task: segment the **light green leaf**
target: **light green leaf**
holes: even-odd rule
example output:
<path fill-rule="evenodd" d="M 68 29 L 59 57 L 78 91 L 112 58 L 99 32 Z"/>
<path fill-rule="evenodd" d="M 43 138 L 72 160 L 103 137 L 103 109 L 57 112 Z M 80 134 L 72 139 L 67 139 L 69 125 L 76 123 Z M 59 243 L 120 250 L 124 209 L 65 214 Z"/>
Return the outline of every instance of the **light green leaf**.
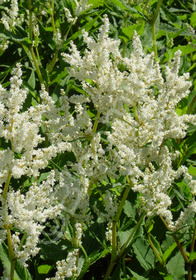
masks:
<path fill-rule="evenodd" d="M 179 46 L 172 48 L 174 49 L 169 50 L 165 53 L 165 57 L 164 62 L 168 61 L 169 60 L 173 59 L 174 55 L 176 51 L 181 50 L 182 54 L 181 54 L 182 56 L 185 55 L 195 52 L 195 46 L 191 45 L 187 44 L 189 45 L 183 46 L 179 45 Z"/>
<path fill-rule="evenodd" d="M 168 275 L 164 277 L 164 280 L 173 280 L 173 276 L 172 275 Z"/>
<path fill-rule="evenodd" d="M 196 12 L 192 13 L 190 20 L 190 22 L 192 26 L 192 27 L 196 27 Z"/>
<path fill-rule="evenodd" d="M 195 167 L 191 165 L 190 165 L 188 169 L 188 173 L 191 175 L 196 176 L 196 167 Z"/>
<path fill-rule="evenodd" d="M 177 245 L 175 241 L 164 253 L 162 257 L 165 263 L 166 263 L 168 258 L 169 258 L 176 247 Z"/>
<path fill-rule="evenodd" d="M 28 84 L 34 91 L 35 87 L 35 73 L 33 69 L 31 73 L 31 74 L 28 80 Z"/>
<path fill-rule="evenodd" d="M 192 252 L 189 257 L 190 260 L 192 261 L 196 260 L 196 252 Z"/>
<path fill-rule="evenodd" d="M 166 266 L 168 271 L 172 276 L 173 274 L 174 280 L 184 280 L 185 278 L 185 267 L 184 260 L 180 252 L 178 252 L 174 257 L 170 259 L 170 260 Z"/>
<path fill-rule="evenodd" d="M 141 24 L 134 24 L 127 27 L 125 27 L 121 29 L 124 34 L 130 39 L 128 40 L 132 39 L 134 31 L 137 31 L 138 35 L 139 35 L 143 34 L 144 30 L 145 23 L 144 22 Z"/>
<path fill-rule="evenodd" d="M 38 273 L 41 274 L 48 274 L 49 270 L 50 271 L 52 267 L 51 265 L 45 265 L 47 264 L 38 266 Z"/>
<path fill-rule="evenodd" d="M 91 5 L 91 9 L 94 8 L 96 8 L 104 5 L 104 0 L 91 0 L 87 3 L 90 5 Z"/>
<path fill-rule="evenodd" d="M 108 1 L 111 2 L 115 5 L 124 10 L 128 10 L 128 9 L 121 1 L 117 0 L 112 0 Z"/>
<path fill-rule="evenodd" d="M 124 213 L 128 216 L 127 217 L 134 219 L 135 219 L 135 216 L 136 210 L 134 206 L 130 201 L 126 200 L 123 208 L 124 209 Z"/>

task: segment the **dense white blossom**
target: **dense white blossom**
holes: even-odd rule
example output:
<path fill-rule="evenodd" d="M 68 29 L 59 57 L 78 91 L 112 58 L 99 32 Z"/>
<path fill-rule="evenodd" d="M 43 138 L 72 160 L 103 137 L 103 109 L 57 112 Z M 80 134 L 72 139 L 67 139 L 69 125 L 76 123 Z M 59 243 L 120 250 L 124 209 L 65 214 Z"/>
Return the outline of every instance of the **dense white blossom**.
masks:
<path fill-rule="evenodd" d="M 79 249 L 74 249 L 73 251 L 69 252 L 67 257 L 65 261 L 64 259 L 62 260 L 57 262 L 57 271 L 55 277 L 48 279 L 48 278 L 45 280 L 64 280 L 64 279 L 72 277 L 77 275 L 77 265 L 76 267 L 77 258 L 79 251 Z"/>
<path fill-rule="evenodd" d="M 135 31 L 133 39 L 133 49 L 129 57 L 123 58 L 119 50 L 120 41 L 109 38 L 109 19 L 105 16 L 96 41 L 83 29 L 83 37 L 86 48 L 83 54 L 79 51 L 74 43 L 70 43 L 69 53 L 63 53 L 63 58 L 70 66 L 68 70 L 71 77 L 79 81 L 85 94 L 75 94 L 68 98 L 63 89 L 57 103 L 51 98 L 42 84 L 40 94 L 41 103 L 27 108 L 25 102 L 29 90 L 22 88 L 22 74 L 21 65 L 17 64 L 12 73 L 9 90 L 0 85 L 0 137 L 4 142 L 4 147 L 0 151 L 0 242 L 5 241 L 8 228 L 14 229 L 12 233 L 12 242 L 15 255 L 24 264 L 39 251 L 39 238 L 47 219 L 53 219 L 60 214 L 64 223 L 72 219 L 73 235 L 70 239 L 75 249 L 69 252 L 66 259 L 57 262 L 57 272 L 53 280 L 61 280 L 78 275 L 78 266 L 79 249 L 82 245 L 83 224 L 91 220 L 91 206 L 98 217 L 108 224 L 106 237 L 112 244 L 112 224 L 117 213 L 119 201 L 108 180 L 121 176 L 125 176 L 133 191 L 138 192 L 138 203 L 148 216 L 162 215 L 171 230 L 178 230 L 186 221 L 189 215 L 196 212 L 196 203 L 194 197 L 196 193 L 196 182 L 189 174 L 186 166 L 175 166 L 174 162 L 180 156 L 180 152 L 171 148 L 170 141 L 176 141 L 185 137 L 190 123 L 196 125 L 196 117 L 192 115 L 178 115 L 176 108 L 180 100 L 188 96 L 191 84 L 188 73 L 179 76 L 180 60 L 180 51 L 176 52 L 170 66 L 166 66 L 163 70 L 152 54 L 145 55 L 139 38 Z M 182 177 L 190 190 L 190 200 L 187 207 L 180 215 L 178 219 L 173 219 L 171 208 L 172 200 L 168 193 L 176 181 Z M 41 171 L 48 166 L 51 159 L 66 152 L 70 155 L 70 159 L 50 172 L 46 179 L 40 182 L 39 177 Z M 25 178 L 29 179 L 29 186 L 24 190 L 22 185 L 17 189 L 10 180 Z M 87 1 L 75 1 L 75 17 L 87 8 Z M 95 201 L 90 204 L 90 198 L 93 191 L 100 195 L 100 201 Z M 55 39 L 57 44 L 61 44 L 61 37 L 57 30 Z M 72 17 L 69 10 L 65 10 L 69 22 Z M 99 208 L 98 203 L 104 206 Z"/>
<path fill-rule="evenodd" d="M 112 165 L 114 170 L 119 170 L 120 174 L 129 176 L 133 184 L 133 190 L 140 192 L 140 201 L 144 209 L 149 216 L 158 215 L 162 215 L 166 220 L 171 229 L 175 227 L 170 207 L 172 202 L 167 192 L 177 178 L 184 175 L 184 178 L 189 178 L 188 183 L 193 195 L 195 194 L 195 181 L 189 176 L 186 168 L 181 167 L 177 170 L 173 170 L 173 159 L 179 156 L 178 151 L 171 152 L 166 144 L 168 139 L 176 139 L 185 138 L 189 123 L 196 125 L 196 117 L 192 115 L 186 115 L 179 116 L 175 110 L 180 100 L 189 94 L 191 84 L 188 73 L 179 76 L 180 58 L 181 52 L 177 51 L 170 66 L 166 66 L 164 74 L 158 62 L 155 62 L 153 53 L 145 55 L 143 51 L 141 42 L 135 31 L 133 41 L 133 50 L 129 58 L 122 57 L 119 51 L 119 41 L 109 38 L 108 34 L 109 30 L 109 22 L 107 17 L 103 17 L 104 24 L 100 29 L 97 41 L 88 36 L 87 32 L 83 30 L 83 38 L 87 46 L 83 56 L 72 41 L 70 45 L 70 54 L 63 53 L 64 60 L 70 64 L 69 72 L 71 76 L 81 81 L 83 88 L 99 113 L 99 122 L 107 123 L 111 129 L 105 133 L 109 142 L 108 149 L 110 156 L 110 163 L 105 170 L 106 174 Z M 97 157 L 100 160 L 100 152 L 96 151 Z M 177 225 L 178 221 L 174 222 Z"/>
<path fill-rule="evenodd" d="M 0 182 L 1 186 L 0 199 L 1 206 L 0 211 L 1 220 L 0 223 L 1 241 L 6 239 L 6 234 L 7 228 L 15 227 L 16 232 L 12 235 L 12 239 L 15 255 L 21 262 L 25 264 L 29 257 L 37 254 L 39 250 L 38 244 L 41 231 L 43 230 L 46 219 L 53 218 L 60 214 L 61 204 L 57 203 L 57 199 L 54 191 L 55 177 L 55 173 L 52 171 L 46 180 L 40 183 L 34 182 L 25 193 L 22 188 L 17 190 L 10 182 L 11 177 L 18 179 L 25 175 L 30 177 L 34 176 L 35 178 L 39 176 L 40 170 L 47 166 L 50 159 L 55 156 L 59 148 L 52 145 L 48 147 L 42 148 L 37 147 L 46 139 L 39 134 L 42 124 L 43 126 L 42 117 L 45 112 L 50 110 L 49 103 L 53 103 L 43 87 L 40 93 L 43 103 L 34 107 L 32 106 L 23 111 L 24 104 L 28 91 L 22 88 L 22 81 L 21 76 L 22 74 L 21 65 L 17 64 L 13 71 L 10 80 L 10 86 L 9 90 L 5 89 L 0 85 L 0 137 L 5 140 L 5 149 L 0 151 Z M 21 237 L 24 233 L 25 238 L 21 244 Z"/>
<path fill-rule="evenodd" d="M 10 2 L 10 9 L 6 7 L 5 10 L 5 12 L 2 12 L 2 16 L 1 21 L 4 25 L 7 30 L 11 31 L 15 26 L 19 24 L 23 21 L 23 17 L 21 13 L 21 15 L 19 15 L 18 0 L 11 0 L 6 2 Z"/>

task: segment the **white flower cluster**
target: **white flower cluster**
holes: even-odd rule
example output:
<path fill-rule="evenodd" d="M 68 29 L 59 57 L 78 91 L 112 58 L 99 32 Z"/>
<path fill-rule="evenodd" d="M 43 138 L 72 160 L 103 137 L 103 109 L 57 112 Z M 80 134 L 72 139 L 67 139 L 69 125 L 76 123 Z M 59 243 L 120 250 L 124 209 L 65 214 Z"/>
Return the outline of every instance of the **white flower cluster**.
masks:
<path fill-rule="evenodd" d="M 39 237 L 41 233 L 44 228 L 44 224 L 46 221 L 46 219 L 52 219 L 59 215 L 61 211 L 61 205 L 56 203 L 57 202 L 53 188 L 55 182 L 54 177 L 54 172 L 51 172 L 46 181 L 42 181 L 40 184 L 34 183 L 25 194 L 22 194 L 21 191 L 16 191 L 10 190 L 7 196 L 7 206 L 9 210 L 9 213 L 6 220 L 6 224 L 12 225 L 20 231 L 20 233 L 26 233 L 25 243 L 21 245 L 21 241 L 19 237 L 19 231 L 12 235 L 13 245 L 15 252 L 16 256 L 24 265 L 30 256 L 34 256 L 38 253 L 39 249 L 37 246 L 39 241 Z"/>
<path fill-rule="evenodd" d="M 120 41 L 118 41 L 108 38 L 107 33 L 109 29 L 109 21 L 106 16 L 104 20 L 105 24 L 101 27 L 97 43 L 93 38 L 89 37 L 87 32 L 83 30 L 83 34 L 84 42 L 88 45 L 85 51 L 85 55 L 81 57 L 80 53 L 73 42 L 71 42 L 70 55 L 65 53 L 62 54 L 66 62 L 68 62 L 72 67 L 69 71 L 71 76 L 82 81 L 84 90 L 87 92 L 90 99 L 93 103 L 97 110 L 105 116 L 106 115 L 110 114 L 110 111 L 117 106 L 117 100 L 119 96 L 123 93 L 122 84 L 124 79 L 124 75 L 118 68 L 118 64 L 120 61 L 121 55 L 120 57 L 119 49 Z M 111 54 L 113 55 L 113 59 L 111 58 Z"/>
<path fill-rule="evenodd" d="M 174 162 L 179 156 L 179 152 L 171 148 L 169 143 L 185 137 L 189 124 L 196 125 L 196 117 L 192 115 L 186 115 L 179 116 L 176 111 L 179 101 L 187 96 L 191 85 L 188 74 L 178 75 L 180 64 L 180 51 L 176 52 L 174 59 L 170 67 L 166 67 L 163 74 L 159 62 L 155 62 L 153 54 L 144 55 L 140 38 L 134 33 L 133 48 L 129 58 L 122 57 L 119 49 L 120 41 L 109 38 L 109 19 L 105 16 L 103 25 L 100 29 L 97 40 L 92 39 L 87 32 L 83 31 L 84 42 L 87 46 L 83 55 L 79 52 L 75 44 L 71 41 L 70 54 L 62 54 L 66 63 L 70 64 L 69 72 L 71 76 L 81 82 L 85 95 L 72 95 L 69 99 L 62 90 L 57 105 L 42 85 L 40 93 L 41 103 L 27 108 L 25 102 L 28 91 L 22 88 L 21 65 L 17 64 L 10 82 L 10 90 L 5 89 L 0 84 L 0 138 L 4 146 L 0 151 L 0 214 L 2 218 L 0 222 L 1 241 L 5 240 L 7 230 L 13 228 L 12 240 L 15 256 L 25 264 L 29 257 L 37 254 L 39 237 L 47 219 L 53 219 L 62 212 L 65 220 L 70 218 L 75 221 L 75 245 L 76 249 L 69 253 L 66 260 L 58 261 L 57 266 L 57 272 L 54 280 L 62 280 L 76 275 L 79 250 L 82 244 L 82 224 L 91 218 L 89 199 L 93 191 L 100 192 L 101 202 L 105 207 L 104 211 L 99 209 L 95 210 L 108 224 L 106 236 L 111 242 L 111 227 L 118 208 L 118 198 L 110 189 L 109 184 L 103 188 L 103 180 L 110 178 L 114 179 L 120 176 L 126 176 L 134 191 L 138 192 L 139 202 L 148 216 L 160 215 L 165 219 L 169 227 L 174 231 L 186 222 L 187 216 L 196 211 L 196 203 L 194 199 L 196 192 L 196 181 L 188 174 L 188 170 L 184 165 L 178 168 L 174 166 Z M 183 177 L 193 196 L 188 206 L 175 222 L 170 209 L 172 201 L 168 193 L 175 180 Z M 73 159 L 58 167 L 58 171 L 52 171 L 45 181 L 39 182 L 38 178 L 42 169 L 47 167 L 50 160 L 58 154 L 68 152 Z M 27 190 L 17 189 L 12 183 L 23 176 L 28 177 L 31 185 Z M 82 9 L 86 7 L 87 1 L 80 1 Z M 43 135 L 48 135 L 46 141 Z"/>
<path fill-rule="evenodd" d="M 80 249 L 74 249 L 73 251 L 69 252 L 67 257 L 65 261 L 64 259 L 62 260 L 57 262 L 57 271 L 55 277 L 51 278 L 47 278 L 46 280 L 63 280 L 67 278 L 74 277 L 72 276 L 77 276 L 77 268 L 76 264 L 78 256 L 79 250 Z"/>
<path fill-rule="evenodd" d="M 55 183 L 54 172 L 52 171 L 46 180 L 39 183 L 34 182 L 26 192 L 22 192 L 22 188 L 17 190 L 12 186 L 11 177 L 15 179 L 19 179 L 23 176 L 34 177 L 38 177 L 40 173 L 40 169 L 44 168 L 48 165 L 48 161 L 58 153 L 58 147 L 51 146 L 44 148 L 38 148 L 39 144 L 45 140 L 40 133 L 42 122 L 42 114 L 50 109 L 47 104 L 50 98 L 43 87 L 40 95 L 42 99 L 42 104 L 35 107 L 32 106 L 24 111 L 24 104 L 28 91 L 21 88 L 22 82 L 21 77 L 22 73 L 20 64 L 17 64 L 12 73 L 13 75 L 10 81 L 10 87 L 9 91 L 0 85 L 0 138 L 4 140 L 4 148 L 0 152 L 0 183 L 1 187 L 0 196 L 0 201 L 1 205 L 0 212 L 1 219 L 0 223 L 1 241 L 6 239 L 6 229 L 14 227 L 16 231 L 12 236 L 12 241 L 16 256 L 24 263 L 27 261 L 30 255 L 35 255 L 39 250 L 37 246 L 42 229 L 43 230 L 46 219 L 55 217 L 60 214 L 61 204 L 57 204 L 57 199 L 53 188 Z M 24 238 L 21 238 L 24 233 Z"/>
<path fill-rule="evenodd" d="M 79 0 L 74 0 L 76 6 L 75 11 L 76 16 L 78 16 L 84 11 L 90 8 L 91 6 L 92 5 L 88 4 L 89 0 L 81 0 L 77 1 Z"/>
<path fill-rule="evenodd" d="M 68 8 L 64 8 L 65 14 L 68 22 L 72 24 L 76 24 L 74 23 L 76 22 L 78 18 L 82 13 L 83 12 L 91 7 L 91 6 L 92 5 L 88 4 L 88 0 L 75 0 L 73 1 L 75 5 L 74 14 L 74 15 L 73 17 L 69 9 Z"/>
<path fill-rule="evenodd" d="M 1 21 L 4 25 L 7 30 L 12 31 L 13 28 L 17 25 L 23 22 L 23 16 L 21 15 L 19 16 L 18 0 L 10 0 L 10 10 L 9 8 L 5 8 L 5 11 L 7 12 L 2 12 L 2 16 Z"/>
<path fill-rule="evenodd" d="M 129 58 L 123 58 L 119 51 L 119 42 L 108 37 L 109 25 L 108 17 L 104 17 L 104 24 L 100 30 L 97 41 L 88 36 L 87 32 L 83 31 L 83 37 L 87 47 L 83 56 L 72 41 L 71 43 L 70 54 L 63 53 L 64 60 L 70 64 L 69 72 L 71 76 L 81 81 L 84 89 L 99 114 L 99 122 L 105 122 L 111 129 L 106 133 L 109 144 L 108 149 L 109 155 L 106 159 L 104 150 L 101 161 L 110 162 L 105 169 L 106 174 L 112 165 L 114 170 L 118 171 L 123 175 L 128 175 L 133 184 L 133 190 L 140 192 L 140 201 L 148 215 L 162 215 L 167 221 L 172 230 L 176 228 L 169 208 L 172 202 L 167 192 L 179 176 L 189 177 L 188 184 L 194 196 L 196 183 L 191 179 L 186 168 L 181 166 L 177 171 L 173 167 L 173 160 L 179 156 L 178 151 L 169 151 L 167 140 L 185 138 L 189 123 L 196 125 L 196 116 L 186 115 L 179 116 L 175 110 L 180 100 L 188 95 L 191 84 L 188 73 L 178 76 L 180 64 L 180 51 L 176 52 L 172 65 L 166 68 L 163 76 L 159 63 L 155 62 L 153 53 L 148 55 L 144 54 L 140 40 L 135 32 L 133 42 L 133 50 Z M 97 158 L 100 159 L 100 151 L 96 151 Z M 191 208 L 196 212 L 196 207 Z M 101 141 L 98 147 L 102 147 Z M 81 104 L 84 109 L 85 104 Z M 195 205 L 193 196 L 193 205 Z"/>
<path fill-rule="evenodd" d="M 45 115 L 46 119 L 44 123 L 48 132 L 48 138 L 54 147 L 58 147 L 58 150 L 62 152 L 67 151 L 72 152 L 75 158 L 74 162 L 68 163 L 69 167 L 65 165 L 59 174 L 58 178 L 59 182 L 59 198 L 64 205 L 64 209 L 68 216 L 74 216 L 78 222 L 91 218 L 86 214 L 89 208 L 89 196 L 90 190 L 94 182 L 101 181 L 106 172 L 109 174 L 108 168 L 109 164 L 105 155 L 105 152 L 101 144 L 101 137 L 100 133 L 96 133 L 92 120 L 88 113 L 88 108 L 85 104 L 89 101 L 89 99 L 79 95 L 74 95 L 68 99 L 62 90 L 62 94 L 59 100 L 57 107 L 54 103 L 47 104 L 50 108 L 49 115 L 46 111 Z M 71 106 L 73 111 L 73 106 L 77 116 L 75 117 L 70 113 L 71 109 Z"/>
<path fill-rule="evenodd" d="M 9 92 L 0 85 L 0 137 L 4 138 L 8 148 L 0 151 L 0 156 L 1 160 L 0 165 L 0 182 L 1 184 L 5 182 L 10 170 L 14 178 L 19 178 L 24 175 L 39 177 L 39 170 L 46 167 L 50 159 L 56 155 L 57 151 L 56 147 L 52 146 L 44 148 L 38 148 L 38 145 L 44 141 L 44 137 L 41 136 L 40 131 L 42 123 L 42 115 L 50 109 L 47 104 L 44 105 L 44 98 L 48 98 L 44 88 L 40 93 L 40 95 L 43 100 L 43 104 L 34 107 L 32 106 L 25 111 L 21 112 L 27 95 L 27 90 L 21 88 L 22 82 L 21 77 L 22 73 L 20 64 L 17 65 L 13 72 L 13 76 L 10 80 L 11 83 Z"/>
<path fill-rule="evenodd" d="M 0 23 L 1 21 L 6 29 L 6 30 L 11 31 L 13 30 L 15 26 L 22 23 L 24 19 L 22 14 L 20 15 L 19 16 L 18 0 L 5 0 L 1 2 L 3 3 L 4 1 L 5 3 L 12 2 L 10 3 L 10 7 L 11 8 L 5 7 L 4 11 L 1 12 L 1 16 Z M 0 37 L 0 51 L 4 51 L 8 48 L 9 44 L 9 40 Z"/>

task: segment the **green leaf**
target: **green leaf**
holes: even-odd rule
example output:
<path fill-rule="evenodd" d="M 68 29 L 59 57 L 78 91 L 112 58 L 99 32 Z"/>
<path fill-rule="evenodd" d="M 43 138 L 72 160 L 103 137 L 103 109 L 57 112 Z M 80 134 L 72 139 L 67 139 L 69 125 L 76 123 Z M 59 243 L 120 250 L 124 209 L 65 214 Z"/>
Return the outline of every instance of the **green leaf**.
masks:
<path fill-rule="evenodd" d="M 121 29 L 123 33 L 127 36 L 129 40 L 132 39 L 134 31 L 137 31 L 138 35 L 139 35 L 143 34 L 144 30 L 145 23 L 144 22 L 141 24 L 134 24 L 127 27 L 125 27 Z"/>
<path fill-rule="evenodd" d="M 135 220 L 136 209 L 135 208 L 133 204 L 134 203 L 129 202 L 131 201 L 126 200 L 124 204 L 124 207 L 123 208 L 124 212 L 127 216 L 128 217 L 133 219 L 131 220 Z"/>
<path fill-rule="evenodd" d="M 180 252 L 178 252 L 174 257 L 170 259 L 166 266 L 168 271 L 172 276 L 173 274 L 174 280 L 184 280 L 185 278 L 185 267 L 184 260 Z"/>
<path fill-rule="evenodd" d="M 28 80 L 28 84 L 34 91 L 35 87 L 35 73 L 33 69 L 31 72 L 31 74 Z"/>
<path fill-rule="evenodd" d="M 164 253 L 162 257 L 162 258 L 166 264 L 168 258 L 169 258 L 174 250 L 177 246 L 176 242 L 174 242 Z"/>
<path fill-rule="evenodd" d="M 91 5 L 91 9 L 94 8 L 101 7 L 99 6 L 104 6 L 104 2 L 106 1 L 102 0 L 91 0 L 87 3 L 90 5 Z"/>
<path fill-rule="evenodd" d="M 169 50 L 165 53 L 165 57 L 164 62 L 168 61 L 169 60 L 173 59 L 174 55 L 176 51 L 181 50 L 182 54 L 181 54 L 182 56 L 195 52 L 195 46 L 191 45 L 187 44 L 189 45 L 183 46 L 179 45 L 179 46 L 172 48 L 174 49 Z"/>
<path fill-rule="evenodd" d="M 133 247 L 136 257 L 138 260 L 140 264 L 145 270 L 149 270 L 153 268 L 154 266 L 154 255 L 152 250 L 149 246 L 145 241 L 143 238 L 138 238 L 134 244 L 133 243 Z"/>
<path fill-rule="evenodd" d="M 172 275 L 168 275 L 164 277 L 164 280 L 173 280 L 174 279 Z"/>
<path fill-rule="evenodd" d="M 192 261 L 196 260 L 196 252 L 192 252 L 189 257 L 190 261 Z"/>
<path fill-rule="evenodd" d="M 80 29 L 67 39 L 63 45 L 63 48 L 67 48 L 65 47 L 70 43 L 68 42 L 73 41 L 75 40 L 82 34 L 82 30 L 86 30 L 87 32 L 91 30 L 94 25 L 97 21 L 98 18 L 100 18 L 101 14 L 105 12 L 103 11 L 101 11 L 98 15 L 97 17 L 92 20 L 88 22 Z"/>
<path fill-rule="evenodd" d="M 133 276 L 131 279 L 132 280 L 146 280 L 149 278 L 146 278 L 138 274 L 132 270 L 128 267 L 127 268 L 131 273 Z"/>
<path fill-rule="evenodd" d="M 196 12 L 192 13 L 190 20 L 190 22 L 192 26 L 192 27 L 196 27 Z"/>
<path fill-rule="evenodd" d="M 159 255 L 161 258 L 162 260 L 163 258 L 162 259 L 163 255 L 160 243 L 159 243 L 155 237 L 151 234 L 150 233 L 150 238 Z"/>
<path fill-rule="evenodd" d="M 191 165 L 190 165 L 188 169 L 188 173 L 191 175 L 196 176 L 196 167 L 195 167 Z"/>
<path fill-rule="evenodd" d="M 115 5 L 124 10 L 128 10 L 128 9 L 121 1 L 117 0 L 111 0 L 107 2 L 110 2 Z"/>
<path fill-rule="evenodd" d="M 28 37 L 25 31 L 21 26 L 17 26 L 14 31 L 16 32 L 11 32 L 5 29 L 4 25 L 1 22 L 0 25 L 0 38 L 6 39 L 12 41 L 12 42 L 27 46 L 33 45 L 30 39 Z"/>
<path fill-rule="evenodd" d="M 85 95 L 86 94 L 84 90 L 74 85 L 71 85 L 71 88 L 75 90 L 75 91 Z"/>
<path fill-rule="evenodd" d="M 130 235 L 130 230 L 125 230 L 127 231 L 119 231 L 118 235 L 121 246 L 123 246 L 128 239 Z"/>
<path fill-rule="evenodd" d="M 38 273 L 41 274 L 48 274 L 52 267 L 51 265 L 45 265 L 47 264 L 38 266 Z"/>

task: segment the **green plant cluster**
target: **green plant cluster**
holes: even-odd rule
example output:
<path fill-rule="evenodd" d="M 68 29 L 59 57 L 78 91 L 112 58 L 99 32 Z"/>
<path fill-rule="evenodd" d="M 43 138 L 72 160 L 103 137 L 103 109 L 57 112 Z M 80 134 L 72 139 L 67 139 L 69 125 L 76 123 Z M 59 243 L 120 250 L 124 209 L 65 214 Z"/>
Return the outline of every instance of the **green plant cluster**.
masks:
<path fill-rule="evenodd" d="M 74 41 L 80 51 L 85 51 L 85 45 L 82 39 L 82 30 L 85 29 L 92 36 L 96 38 L 98 30 L 102 24 L 102 16 L 107 13 L 110 23 L 110 37 L 121 40 L 120 49 L 122 56 L 129 56 L 132 48 L 132 41 L 134 30 L 140 35 L 145 54 L 154 51 L 155 57 L 163 67 L 172 60 L 176 51 L 181 49 L 182 55 L 180 69 L 180 73 L 189 72 L 192 83 L 191 94 L 177 105 L 177 114 L 195 114 L 196 106 L 196 35 L 194 31 L 196 27 L 196 2 L 192 0 L 143 0 L 88 0 L 89 8 L 81 13 L 74 24 L 68 22 L 63 8 L 68 8 L 74 16 L 75 6 L 75 1 L 69 0 L 20 0 L 19 5 L 19 12 L 24 18 L 23 22 L 8 31 L 0 19 L 0 83 L 5 87 L 9 87 L 11 71 L 19 61 L 22 65 L 23 75 L 23 85 L 29 89 L 29 94 L 23 108 L 24 112 L 31 105 L 35 106 L 42 102 L 39 95 L 40 85 L 44 84 L 46 89 L 57 103 L 60 96 L 60 89 L 64 89 L 66 95 L 71 96 L 76 93 L 84 94 L 84 92 L 79 82 L 70 78 L 67 70 L 67 66 L 60 53 L 68 51 L 70 41 Z M 125 195 L 124 188 L 128 183 L 128 178 L 121 177 L 117 179 L 110 178 L 94 191 L 90 203 L 101 200 L 100 189 L 107 185 L 123 202 L 121 211 L 115 225 L 117 230 L 117 252 L 111 256 L 112 249 L 105 236 L 105 229 L 107 225 L 94 215 L 98 222 L 85 225 L 79 262 L 82 267 L 81 272 L 77 279 L 90 280 L 110 279 L 135 280 L 171 280 L 196 279 L 196 255 L 195 248 L 196 222 L 195 217 L 190 217 L 186 230 L 182 229 L 175 233 L 170 232 L 160 217 L 152 218 L 144 218 L 138 209 L 137 194 L 131 190 Z M 19 280 L 42 280 L 55 275 L 57 261 L 65 258 L 70 249 L 75 246 L 69 237 L 60 239 L 50 236 L 45 229 L 41 237 L 39 254 L 28 262 L 28 269 L 21 266 L 19 262 L 16 261 L 14 279 Z M 169 142 L 168 144 L 180 152 L 180 156 L 175 163 L 178 168 L 182 164 L 187 166 L 190 174 L 196 180 L 196 128 L 190 125 L 187 137 L 178 141 Z M 172 211 L 176 217 L 186 206 L 189 199 L 189 190 L 185 182 L 180 178 L 170 190 L 170 196 L 173 202 Z M 51 169 L 61 169 L 65 163 L 74 161 L 73 155 L 67 152 L 54 158 L 41 175 L 40 182 L 46 178 Z M 7 244 L 0 244 L 0 272 L 5 265 L 9 269 L 11 265 Z M 25 177 L 20 179 L 12 179 L 12 184 L 16 189 L 20 186 L 24 192 L 28 189 L 34 179 Z M 5 7 L 9 7 L 10 1 L 1 1 L 0 10 L 6 12 Z M 61 219 L 58 224 L 48 221 L 48 233 L 51 227 L 60 227 Z M 59 43 L 54 38 L 58 29 L 63 40 Z M 75 234 L 71 222 L 67 226 L 70 235 Z M 33 26 L 36 22 L 39 28 L 39 34 L 35 33 Z M 0 149 L 4 149 L 6 143 L 0 138 Z M 95 115 L 94 109 L 89 107 L 89 114 Z M 47 137 L 43 145 L 48 146 Z M 104 126 L 97 129 L 104 130 Z M 127 197 L 123 201 L 123 196 Z M 7 48 L 3 48 L 7 44 Z"/>

